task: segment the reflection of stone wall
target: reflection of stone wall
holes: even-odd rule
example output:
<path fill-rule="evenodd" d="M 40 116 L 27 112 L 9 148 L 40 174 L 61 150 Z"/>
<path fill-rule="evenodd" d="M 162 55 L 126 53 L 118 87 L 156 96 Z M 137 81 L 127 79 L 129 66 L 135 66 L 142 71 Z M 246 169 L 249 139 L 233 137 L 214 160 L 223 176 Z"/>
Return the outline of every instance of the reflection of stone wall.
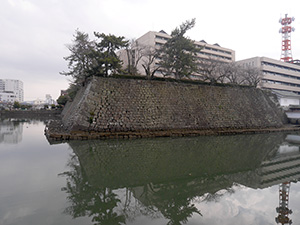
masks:
<path fill-rule="evenodd" d="M 251 185 L 251 183 L 259 182 L 259 177 L 256 177 L 255 170 L 260 167 L 261 162 L 270 156 L 284 140 L 285 135 L 281 133 L 274 133 L 270 134 L 241 135 L 231 136 L 222 136 L 212 137 L 206 136 L 194 138 L 170 138 L 127 140 L 87 141 L 72 141 L 68 143 L 72 148 L 79 159 L 81 166 L 89 178 L 91 184 L 113 188 L 118 188 L 126 186 L 135 187 L 150 183 L 159 183 L 172 182 L 182 179 L 221 179 L 226 176 L 232 178 L 232 174 L 246 185 Z"/>
<path fill-rule="evenodd" d="M 185 129 L 199 129 L 238 128 L 255 128 L 278 127 L 282 126 L 283 113 L 279 110 L 267 94 L 263 91 L 255 88 L 239 87 L 225 87 L 182 83 L 126 79 L 102 78 L 96 76 L 92 82 L 79 92 L 73 103 L 66 106 L 63 113 L 63 122 L 66 128 L 73 131 L 82 130 L 86 130 L 102 132 L 131 131 L 151 131 Z"/>

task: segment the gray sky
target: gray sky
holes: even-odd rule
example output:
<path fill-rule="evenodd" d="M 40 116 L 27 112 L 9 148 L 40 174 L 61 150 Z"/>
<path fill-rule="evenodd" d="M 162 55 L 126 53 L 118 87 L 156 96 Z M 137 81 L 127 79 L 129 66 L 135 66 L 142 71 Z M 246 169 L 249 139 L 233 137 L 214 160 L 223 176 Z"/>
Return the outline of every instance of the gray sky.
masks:
<path fill-rule="evenodd" d="M 151 30 L 155 31 L 164 30 L 169 33 L 184 21 L 196 18 L 196 26 L 186 34 L 193 40 L 204 40 L 211 44 L 217 43 L 224 47 L 236 50 L 236 60 L 259 56 L 264 56 L 276 59 L 280 59 L 281 47 L 281 39 L 279 18 L 284 17 L 285 13 L 295 17 L 293 24 L 296 30 L 292 34 L 292 51 L 294 59 L 300 59 L 300 2 L 296 0 L 279 1 L 275 0 L 254 0 L 250 1 L 232 0 L 212 0 L 208 1 L 196 0 L 177 1 L 172 0 L 38 0 L 1 0 L 0 15 L 0 25 L 1 29 L 0 42 L 0 79 L 18 79 L 24 81 L 25 100 L 32 100 L 37 98 L 44 99 L 46 94 L 51 94 L 54 99 L 58 97 L 61 89 L 66 89 L 69 83 L 67 78 L 58 73 L 66 69 L 67 62 L 62 58 L 70 53 L 64 45 L 71 43 L 76 29 L 89 33 L 92 40 L 94 31 L 114 34 L 118 36 L 124 36 L 129 39 L 136 38 Z"/>

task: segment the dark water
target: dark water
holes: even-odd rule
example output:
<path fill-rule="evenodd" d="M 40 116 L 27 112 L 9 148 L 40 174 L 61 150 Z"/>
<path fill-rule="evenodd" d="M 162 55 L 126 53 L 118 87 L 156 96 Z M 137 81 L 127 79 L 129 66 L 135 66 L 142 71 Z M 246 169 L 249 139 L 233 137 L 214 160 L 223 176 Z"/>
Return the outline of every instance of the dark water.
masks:
<path fill-rule="evenodd" d="M 40 121 L 32 121 L 7 119 L 0 122 L 0 225 L 88 224 L 101 224 L 105 225 L 116 224 L 148 225 L 157 224 L 187 224 L 191 225 L 202 224 L 276 224 L 275 219 L 278 215 L 276 209 L 280 204 L 280 192 L 286 196 L 281 203 L 294 212 L 287 217 L 295 224 L 300 224 L 300 186 L 298 181 L 300 177 L 300 136 L 296 133 L 285 133 L 208 137 L 143 139 L 133 140 L 75 141 L 60 144 L 56 143 L 49 144 L 43 133 L 45 123 Z"/>

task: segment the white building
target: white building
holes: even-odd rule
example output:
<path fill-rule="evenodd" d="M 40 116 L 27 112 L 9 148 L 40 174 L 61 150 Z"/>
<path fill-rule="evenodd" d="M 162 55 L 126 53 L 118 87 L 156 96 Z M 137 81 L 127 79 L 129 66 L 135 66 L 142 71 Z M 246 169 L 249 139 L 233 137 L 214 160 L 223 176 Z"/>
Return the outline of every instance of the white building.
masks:
<path fill-rule="evenodd" d="M 280 105 L 283 106 L 288 106 L 292 105 L 295 106 L 299 106 L 300 104 L 300 95 L 297 94 L 293 92 L 283 91 L 276 90 L 272 92 L 277 95 L 279 102 Z"/>
<path fill-rule="evenodd" d="M 257 68 L 261 71 L 262 77 L 261 81 L 258 86 L 264 89 L 276 90 L 281 91 L 293 92 L 300 95 L 300 66 L 297 64 L 285 62 L 265 57 L 254 57 L 248 59 L 237 61 L 236 63 L 242 66 L 252 66 Z"/>
<path fill-rule="evenodd" d="M 52 104 L 56 104 L 56 101 L 51 98 L 53 97 L 49 94 L 46 94 L 45 104 L 52 105 Z"/>
<path fill-rule="evenodd" d="M 23 82 L 19 80 L 7 79 L 0 79 L 0 102 L 15 102 L 13 101 L 23 102 L 24 100 Z"/>
<path fill-rule="evenodd" d="M 235 51 L 227 48 L 222 47 L 218 44 L 208 44 L 203 40 L 201 41 L 194 41 L 194 43 L 199 50 L 197 57 L 200 59 L 214 59 L 223 62 L 235 62 Z M 167 40 L 172 37 L 163 31 L 158 32 L 150 31 L 145 34 L 136 40 L 136 41 L 140 47 L 146 47 L 149 49 L 158 49 L 167 42 Z M 126 50 L 122 50 L 119 52 L 120 58 L 123 62 L 124 69 L 128 64 L 128 59 L 127 55 Z M 142 63 L 146 56 L 142 56 L 144 57 L 139 60 L 137 67 L 139 74 L 145 75 L 145 72 Z M 152 67 L 155 67 L 157 60 L 153 62 Z M 137 54 L 135 58 L 139 57 Z"/>

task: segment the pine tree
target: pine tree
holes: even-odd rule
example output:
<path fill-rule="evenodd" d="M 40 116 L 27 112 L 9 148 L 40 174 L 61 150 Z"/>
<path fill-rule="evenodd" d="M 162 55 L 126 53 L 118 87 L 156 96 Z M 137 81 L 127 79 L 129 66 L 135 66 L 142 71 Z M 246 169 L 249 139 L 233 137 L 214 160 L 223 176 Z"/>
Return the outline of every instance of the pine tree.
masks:
<path fill-rule="evenodd" d="M 176 79 L 180 79 L 184 77 L 188 77 L 197 71 L 197 62 L 196 64 L 197 59 L 196 54 L 197 56 L 197 49 L 192 40 L 184 36 L 187 31 L 194 27 L 195 23 L 195 19 L 190 20 L 192 21 L 187 21 L 172 31 L 171 36 L 160 50 L 159 53 L 161 59 L 159 63 L 161 67 L 163 72 L 166 76 L 173 75 Z"/>

